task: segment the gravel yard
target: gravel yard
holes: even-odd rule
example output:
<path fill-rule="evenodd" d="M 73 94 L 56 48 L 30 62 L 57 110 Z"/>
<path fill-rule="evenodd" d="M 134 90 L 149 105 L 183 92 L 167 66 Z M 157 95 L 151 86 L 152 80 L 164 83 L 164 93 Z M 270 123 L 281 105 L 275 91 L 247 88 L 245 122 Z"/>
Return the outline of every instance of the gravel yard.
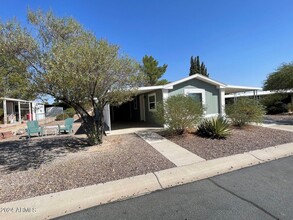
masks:
<path fill-rule="evenodd" d="M 0 142 L 0 203 L 61 191 L 128 177 L 147 173 L 174 167 L 176 166 L 166 159 L 144 141 L 134 134 L 126 134 L 128 135 L 106 136 L 103 145 L 88 147 L 82 139 L 71 136 L 44 138 L 29 140 L 10 141 Z"/>
<path fill-rule="evenodd" d="M 233 129 L 232 134 L 225 140 L 220 140 L 203 138 L 193 134 L 188 134 L 180 136 L 165 137 L 177 144 L 207 160 L 246 152 L 253 150 L 260 149 L 286 143 L 293 142 L 293 133 L 291 132 L 284 131 L 267 128 L 256 126 L 249 126 L 243 129 Z"/>

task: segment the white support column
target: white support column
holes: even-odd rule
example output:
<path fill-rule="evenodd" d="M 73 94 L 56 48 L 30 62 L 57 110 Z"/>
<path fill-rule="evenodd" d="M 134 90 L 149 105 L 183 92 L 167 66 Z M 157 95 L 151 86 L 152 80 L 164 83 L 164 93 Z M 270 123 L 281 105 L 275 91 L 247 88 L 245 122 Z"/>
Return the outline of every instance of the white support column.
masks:
<path fill-rule="evenodd" d="M 165 103 L 169 96 L 168 89 L 162 89 L 162 91 L 163 103 Z M 164 128 L 167 128 L 167 126 L 168 125 L 164 124 Z M 164 112 L 165 114 L 165 109 Z"/>
<path fill-rule="evenodd" d="M 3 99 L 3 104 L 4 118 L 4 125 L 8 124 L 7 123 L 7 108 L 6 99 Z"/>
<path fill-rule="evenodd" d="M 18 117 L 19 115 L 18 122 L 22 123 L 20 122 L 22 122 L 21 119 L 21 108 L 20 101 L 18 101 Z"/>
<path fill-rule="evenodd" d="M 32 117 L 31 104 L 32 103 L 28 102 L 29 104 L 29 111 L 30 117 L 30 121 L 32 121 Z"/>
<path fill-rule="evenodd" d="M 107 125 L 108 125 L 109 129 L 110 132 L 111 130 L 111 123 L 110 110 L 110 106 L 108 103 L 104 108 L 103 112 L 104 116 L 104 120 Z"/>
<path fill-rule="evenodd" d="M 220 88 L 220 115 L 221 117 L 225 116 L 225 90 L 224 88 Z"/>
<path fill-rule="evenodd" d="M 168 98 L 169 94 L 168 92 L 168 89 L 162 89 L 162 94 L 164 103 Z"/>

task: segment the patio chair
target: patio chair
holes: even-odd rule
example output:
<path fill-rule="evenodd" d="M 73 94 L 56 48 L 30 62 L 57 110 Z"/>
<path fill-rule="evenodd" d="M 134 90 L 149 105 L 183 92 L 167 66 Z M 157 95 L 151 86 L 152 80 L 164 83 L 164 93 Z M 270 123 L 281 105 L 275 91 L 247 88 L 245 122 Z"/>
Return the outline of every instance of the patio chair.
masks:
<path fill-rule="evenodd" d="M 72 118 L 68 118 L 66 119 L 65 120 L 65 124 L 63 125 L 59 125 L 58 123 L 58 129 L 60 135 L 62 133 L 60 132 L 65 132 L 69 133 L 69 134 L 73 132 L 73 125 L 74 119 Z"/>
<path fill-rule="evenodd" d="M 32 138 L 30 137 L 34 134 L 37 134 L 39 136 L 43 136 L 43 128 L 38 125 L 38 121 L 27 121 L 27 129 L 25 129 L 25 130 L 27 134 L 28 138 Z"/>

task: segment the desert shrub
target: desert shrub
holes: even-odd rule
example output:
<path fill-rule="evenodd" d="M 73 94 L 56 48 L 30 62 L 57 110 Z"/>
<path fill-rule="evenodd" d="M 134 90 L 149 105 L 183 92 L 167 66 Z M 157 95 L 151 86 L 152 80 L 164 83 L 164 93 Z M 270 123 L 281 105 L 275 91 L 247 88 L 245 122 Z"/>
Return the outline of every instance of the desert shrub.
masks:
<path fill-rule="evenodd" d="M 225 111 L 229 119 L 231 119 L 233 125 L 241 127 L 251 122 L 260 123 L 263 121 L 263 117 L 265 113 L 264 107 L 256 100 L 247 98 L 241 98 L 234 102 L 236 103 L 226 105 Z"/>
<path fill-rule="evenodd" d="M 221 117 L 217 117 L 219 118 L 205 119 L 203 120 L 198 127 L 197 134 L 201 136 L 210 138 L 215 139 L 223 139 L 230 135 L 231 133 L 230 123 L 228 120 Z"/>
<path fill-rule="evenodd" d="M 158 122 L 166 125 L 168 132 L 174 134 L 181 134 L 189 130 L 195 129 L 197 124 L 200 120 L 203 114 L 203 108 L 202 104 L 194 100 L 190 97 L 182 95 L 176 95 L 169 97 L 164 103 L 158 103 L 157 110 L 155 113 L 155 117 Z"/>
<path fill-rule="evenodd" d="M 55 120 L 58 121 L 64 120 L 70 117 L 69 116 L 69 115 L 65 113 L 57 115 Z"/>
<path fill-rule="evenodd" d="M 288 110 L 286 103 L 288 103 L 290 100 L 289 94 L 275 93 L 277 94 L 272 94 L 261 97 L 260 102 L 265 108 L 268 115 L 269 114 L 277 114 L 287 112 Z"/>
<path fill-rule="evenodd" d="M 288 111 L 288 108 L 286 104 L 280 101 L 276 102 L 275 101 L 274 105 L 270 106 L 265 109 L 267 109 L 267 113 L 270 114 L 278 114 L 283 113 Z"/>
<path fill-rule="evenodd" d="M 74 117 L 75 113 L 76 113 L 74 109 L 72 108 L 68 108 L 63 112 L 65 113 L 70 117 Z"/>

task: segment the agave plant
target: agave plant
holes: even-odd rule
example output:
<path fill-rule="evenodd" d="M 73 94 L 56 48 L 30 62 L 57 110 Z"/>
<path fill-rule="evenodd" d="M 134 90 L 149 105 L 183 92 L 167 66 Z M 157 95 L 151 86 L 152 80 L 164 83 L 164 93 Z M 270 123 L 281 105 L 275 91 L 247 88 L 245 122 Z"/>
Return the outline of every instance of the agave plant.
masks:
<path fill-rule="evenodd" d="M 198 127 L 197 133 L 201 136 L 210 138 L 215 139 L 224 139 L 231 134 L 230 122 L 228 120 L 221 117 L 217 117 L 219 118 L 205 119 L 204 119 L 200 125 Z"/>

